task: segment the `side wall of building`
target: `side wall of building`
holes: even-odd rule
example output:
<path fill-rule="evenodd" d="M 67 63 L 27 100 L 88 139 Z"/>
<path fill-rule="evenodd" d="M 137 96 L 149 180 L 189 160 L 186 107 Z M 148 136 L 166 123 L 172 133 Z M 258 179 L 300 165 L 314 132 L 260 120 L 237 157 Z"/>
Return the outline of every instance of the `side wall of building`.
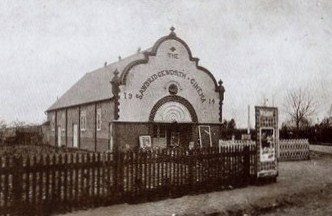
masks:
<path fill-rule="evenodd" d="M 113 127 L 114 141 L 114 150 L 118 150 L 122 151 L 127 150 L 131 150 L 138 149 L 139 147 L 139 136 L 146 135 L 151 135 L 151 128 L 149 123 L 137 123 L 119 122 L 115 122 Z"/>
<path fill-rule="evenodd" d="M 74 147 L 74 127 L 77 127 L 77 142 L 78 148 L 93 151 L 106 151 L 109 149 L 110 129 L 110 123 L 113 119 L 114 107 L 114 101 L 102 101 L 104 102 L 99 102 L 83 105 L 55 110 L 49 112 L 47 117 L 50 122 L 50 144 L 56 146 L 62 145 L 60 146 Z M 97 129 L 97 110 L 100 109 L 101 113 L 101 125 L 100 129 Z M 86 115 L 85 116 L 85 129 L 83 124 L 82 114 Z M 61 140 L 59 143 L 59 138 Z M 59 133 L 61 134 L 59 137 Z"/>
<path fill-rule="evenodd" d="M 100 103 L 101 113 L 101 130 L 97 131 L 97 146 L 96 150 L 99 152 L 101 152 L 109 150 L 110 134 L 110 126 L 111 122 L 114 118 L 114 101 L 105 103 L 107 102 Z"/>
<path fill-rule="evenodd" d="M 47 113 L 47 121 L 51 122 L 50 123 L 49 136 L 49 144 L 54 146 L 55 144 L 55 117 L 56 113 L 55 111 L 51 111 Z"/>

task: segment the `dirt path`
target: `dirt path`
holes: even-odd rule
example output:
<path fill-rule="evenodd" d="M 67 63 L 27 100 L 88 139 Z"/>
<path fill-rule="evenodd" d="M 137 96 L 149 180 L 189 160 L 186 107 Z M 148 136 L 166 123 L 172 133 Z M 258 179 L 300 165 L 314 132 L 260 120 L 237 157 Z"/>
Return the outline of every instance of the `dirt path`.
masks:
<path fill-rule="evenodd" d="M 323 152 L 332 154 L 332 145 L 329 146 L 325 145 L 326 146 L 322 145 L 310 145 L 310 150 L 319 152 Z"/>
<path fill-rule="evenodd" d="M 316 216 L 324 216 L 332 214 L 332 184 L 328 184 L 325 188 L 319 191 L 301 196 L 297 196 L 296 198 L 292 199 L 288 199 L 290 202 L 283 207 L 271 210 L 267 213 L 259 214 L 265 216 L 301 216 L 305 215 Z"/>
<path fill-rule="evenodd" d="M 317 192 L 331 194 L 328 188 L 332 188 L 332 155 L 314 153 L 311 157 L 311 161 L 291 162 L 283 162 L 279 164 L 279 175 L 277 183 L 261 186 L 253 186 L 231 190 L 191 196 L 185 196 L 180 198 L 163 200 L 162 201 L 132 205 L 124 204 L 84 211 L 80 211 L 68 214 L 68 216 L 73 215 L 87 216 L 90 215 L 122 215 L 124 216 L 133 215 L 137 216 L 142 215 L 237 215 L 260 215 L 264 214 L 269 215 L 290 215 L 284 212 L 290 210 L 294 211 L 293 215 L 297 215 L 295 211 L 310 203 L 308 209 L 315 209 L 314 199 L 309 197 L 315 197 L 324 196 Z M 326 205 L 323 201 L 316 205 Z M 331 206 L 327 211 L 332 214 Z M 298 215 L 309 215 L 305 212 Z M 308 197 L 307 200 L 301 197 Z"/>

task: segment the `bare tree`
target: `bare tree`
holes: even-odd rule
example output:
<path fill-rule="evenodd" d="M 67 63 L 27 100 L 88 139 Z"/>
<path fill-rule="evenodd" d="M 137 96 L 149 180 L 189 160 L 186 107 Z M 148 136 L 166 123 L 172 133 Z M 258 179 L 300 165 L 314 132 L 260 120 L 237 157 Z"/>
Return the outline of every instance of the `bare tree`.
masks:
<path fill-rule="evenodd" d="M 2 130 L 7 127 L 7 125 L 5 121 L 0 119 L 0 130 Z"/>
<path fill-rule="evenodd" d="M 0 143 L 1 145 L 4 141 L 3 142 L 5 130 L 7 126 L 7 125 L 5 121 L 0 119 Z"/>
<path fill-rule="evenodd" d="M 304 89 L 298 88 L 300 89 L 293 90 L 288 92 L 286 99 L 284 104 L 286 113 L 288 113 L 291 118 L 291 120 L 295 123 L 296 129 L 296 131 L 299 131 L 302 122 L 308 121 L 310 118 L 314 113 L 316 109 L 316 104 L 313 97 L 310 93 L 303 90 Z"/>
<path fill-rule="evenodd" d="M 16 128 L 21 128 L 27 126 L 29 126 L 29 124 L 23 121 L 17 120 L 14 121 L 10 123 L 11 127 Z"/>
<path fill-rule="evenodd" d="M 326 117 L 332 117 L 332 103 L 329 109 L 327 114 L 329 115 Z"/>

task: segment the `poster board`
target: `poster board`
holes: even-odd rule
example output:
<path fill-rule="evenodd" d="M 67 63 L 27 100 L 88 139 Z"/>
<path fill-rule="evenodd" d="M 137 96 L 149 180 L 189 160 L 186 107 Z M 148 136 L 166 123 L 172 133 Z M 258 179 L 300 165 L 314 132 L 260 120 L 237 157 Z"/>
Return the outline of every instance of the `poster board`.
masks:
<path fill-rule="evenodd" d="M 260 155 L 260 161 L 263 162 L 270 161 L 274 161 L 275 159 L 275 147 L 274 136 L 275 132 L 274 128 L 270 127 L 262 127 L 264 128 L 260 128 L 260 150 L 261 148 Z"/>
<path fill-rule="evenodd" d="M 139 138 L 140 148 L 146 149 L 144 148 L 150 148 L 152 147 L 151 136 L 147 135 L 143 135 L 145 136 L 139 136 Z"/>
<path fill-rule="evenodd" d="M 199 133 L 200 147 L 203 148 L 212 147 L 212 143 L 211 136 L 210 126 L 201 125 L 197 127 L 199 128 Z"/>
<path fill-rule="evenodd" d="M 163 149 L 167 147 L 167 143 L 165 142 L 167 142 L 166 138 L 154 138 L 156 137 L 152 138 L 153 143 L 151 144 L 153 144 L 153 148 L 159 149 Z"/>
<path fill-rule="evenodd" d="M 256 106 L 255 109 L 256 141 L 257 151 L 257 167 L 256 165 L 257 173 L 257 177 L 261 178 L 266 177 L 276 177 L 278 174 L 278 167 L 276 154 L 277 148 L 277 144 L 279 139 L 278 126 L 278 109 L 275 107 L 264 107 L 266 106 L 260 107 Z"/>
<path fill-rule="evenodd" d="M 173 147 L 179 147 L 180 141 L 180 132 L 171 132 L 170 142 L 170 146 Z"/>

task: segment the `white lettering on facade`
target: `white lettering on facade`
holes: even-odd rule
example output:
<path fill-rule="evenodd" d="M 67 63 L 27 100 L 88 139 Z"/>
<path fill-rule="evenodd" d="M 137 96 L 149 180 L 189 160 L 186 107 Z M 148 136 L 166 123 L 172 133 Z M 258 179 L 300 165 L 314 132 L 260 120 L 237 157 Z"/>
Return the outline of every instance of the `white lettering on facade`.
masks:
<path fill-rule="evenodd" d="M 168 53 L 168 57 L 174 59 L 178 59 L 178 54 L 174 53 L 176 54 L 172 53 Z"/>
<path fill-rule="evenodd" d="M 200 98 L 202 103 L 203 103 L 207 100 L 206 99 L 202 89 L 199 85 L 197 81 L 193 78 L 190 80 L 190 82 L 197 92 Z"/>
<path fill-rule="evenodd" d="M 143 83 L 141 87 L 136 95 L 136 98 L 141 99 L 139 100 L 143 99 L 145 93 L 150 85 L 151 84 L 158 79 L 160 79 L 166 76 L 173 76 L 178 77 L 185 80 L 188 80 L 196 91 L 202 103 L 203 103 L 207 100 L 202 88 L 200 86 L 198 82 L 193 78 L 190 79 L 187 75 L 187 74 L 177 70 L 162 70 L 152 75 L 146 79 Z"/>
<path fill-rule="evenodd" d="M 183 79 L 186 79 L 187 75 L 184 73 L 180 71 L 174 70 L 165 70 L 158 72 L 152 75 L 146 79 L 146 80 L 141 87 L 139 91 L 140 92 L 136 94 L 136 98 L 141 99 L 143 98 L 144 94 L 144 93 L 150 85 L 152 83 L 156 80 L 165 76 L 174 76 L 179 77 Z"/>

